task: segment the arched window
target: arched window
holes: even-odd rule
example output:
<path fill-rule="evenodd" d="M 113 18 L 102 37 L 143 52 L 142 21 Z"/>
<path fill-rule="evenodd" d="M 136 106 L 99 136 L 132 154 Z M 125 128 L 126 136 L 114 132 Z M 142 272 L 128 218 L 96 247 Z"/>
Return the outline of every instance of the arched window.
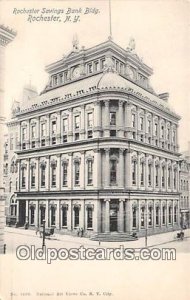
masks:
<path fill-rule="evenodd" d="M 174 208 L 174 223 L 178 222 L 177 221 L 177 213 L 178 209 L 177 211 L 177 205 L 175 205 Z"/>
<path fill-rule="evenodd" d="M 56 210 L 55 206 L 51 206 L 51 210 L 50 208 L 51 212 L 51 226 L 55 225 L 55 216 Z"/>
<path fill-rule="evenodd" d="M 141 207 L 141 227 L 144 228 L 145 226 L 145 207 Z"/>
<path fill-rule="evenodd" d="M 143 160 L 140 164 L 140 181 L 142 187 L 144 184 L 144 163 Z"/>
<path fill-rule="evenodd" d="M 158 206 L 156 206 L 156 207 L 156 212 L 155 210 L 156 216 L 156 226 L 160 225 L 159 224 L 160 212 L 160 210 Z"/>
<path fill-rule="evenodd" d="M 153 224 L 153 208 L 151 205 L 148 209 L 148 225 L 150 228 Z"/>
<path fill-rule="evenodd" d="M 164 205 L 162 208 L 162 224 L 165 225 L 166 223 L 166 208 Z"/>
<path fill-rule="evenodd" d="M 75 228 L 79 226 L 79 207 L 77 206 L 78 207 L 74 207 L 74 226 Z"/>
<path fill-rule="evenodd" d="M 35 210 L 34 206 L 31 206 L 30 209 L 30 224 L 33 225 L 34 223 Z"/>
<path fill-rule="evenodd" d="M 67 225 L 67 208 L 68 207 L 64 206 L 62 208 L 62 227 L 66 227 Z"/>
<path fill-rule="evenodd" d="M 132 212 L 132 216 L 133 220 L 132 223 L 132 227 L 135 228 L 137 227 L 137 208 L 135 207 L 133 207 Z"/>
<path fill-rule="evenodd" d="M 93 211 L 92 207 L 88 207 L 87 210 L 87 227 L 88 229 L 93 227 Z"/>
<path fill-rule="evenodd" d="M 172 206 L 169 206 L 168 213 L 168 223 L 171 224 L 172 222 Z"/>
<path fill-rule="evenodd" d="M 75 167 L 75 174 L 74 172 L 75 176 L 75 185 L 79 185 L 80 183 L 80 165 L 79 161 L 76 161 L 74 165 Z"/>
<path fill-rule="evenodd" d="M 40 209 L 40 225 L 43 225 L 43 220 L 45 220 L 45 212 L 46 208 L 43 206 L 41 206 Z"/>
<path fill-rule="evenodd" d="M 136 185 L 136 179 L 137 175 L 136 177 L 137 171 L 137 164 L 136 160 L 133 160 L 132 163 L 132 184 L 135 185 Z"/>

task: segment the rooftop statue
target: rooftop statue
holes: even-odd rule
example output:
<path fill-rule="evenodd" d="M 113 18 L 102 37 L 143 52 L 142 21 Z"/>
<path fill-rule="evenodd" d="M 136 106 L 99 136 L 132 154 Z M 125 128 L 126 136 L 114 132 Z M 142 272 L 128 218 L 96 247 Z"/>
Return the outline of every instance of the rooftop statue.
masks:
<path fill-rule="evenodd" d="M 110 56 L 106 56 L 105 61 L 104 67 L 104 71 L 108 72 L 112 71 L 110 72 L 116 72 L 113 60 L 112 59 Z"/>
<path fill-rule="evenodd" d="M 136 46 L 135 40 L 132 36 L 129 41 L 129 43 L 127 49 L 129 51 L 133 52 L 134 51 Z"/>
<path fill-rule="evenodd" d="M 73 51 L 76 51 L 74 52 L 79 51 L 79 42 L 77 34 L 76 33 L 73 37 L 73 42 L 72 40 L 73 47 Z"/>

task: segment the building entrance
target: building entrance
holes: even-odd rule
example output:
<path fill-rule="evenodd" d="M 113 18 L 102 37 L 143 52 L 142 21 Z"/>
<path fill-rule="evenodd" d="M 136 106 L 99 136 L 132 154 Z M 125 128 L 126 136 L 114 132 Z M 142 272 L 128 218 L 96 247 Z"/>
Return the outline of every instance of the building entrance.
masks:
<path fill-rule="evenodd" d="M 19 200 L 19 226 L 24 226 L 26 217 L 26 202 L 21 200 L 20 202 Z"/>
<path fill-rule="evenodd" d="M 117 221 L 118 217 L 118 204 L 112 203 L 110 205 L 110 232 L 113 232 L 118 231 L 118 219 Z"/>

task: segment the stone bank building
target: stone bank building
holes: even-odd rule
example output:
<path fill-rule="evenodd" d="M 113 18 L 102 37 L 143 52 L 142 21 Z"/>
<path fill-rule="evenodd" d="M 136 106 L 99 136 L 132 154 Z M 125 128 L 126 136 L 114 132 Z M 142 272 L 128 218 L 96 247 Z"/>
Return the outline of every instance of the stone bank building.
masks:
<path fill-rule="evenodd" d="M 178 122 L 180 118 L 170 107 L 168 103 L 168 93 L 156 94 L 149 82 L 153 70 L 143 62 L 135 52 L 135 41 L 131 40 L 127 48 L 123 49 L 110 38 L 106 41 L 89 49 L 79 48 L 78 40 L 74 38 L 71 52 L 58 61 L 47 66 L 46 70 L 49 75 L 49 82 L 40 95 L 31 97 L 25 98 L 19 107 L 14 108 L 12 120 L 8 123 L 9 131 L 13 130 L 12 142 L 16 144 L 15 159 L 12 163 L 12 171 L 17 177 L 16 191 L 11 200 L 11 209 L 16 218 L 17 226 L 22 226 L 28 221 L 30 227 L 41 226 L 45 218 L 47 227 L 54 226 L 57 231 L 68 233 L 76 232 L 79 227 L 83 228 L 85 236 L 90 236 L 96 233 L 130 233 L 134 231 L 143 236 L 147 229 L 149 234 L 173 230 L 180 226 L 179 189 Z"/>

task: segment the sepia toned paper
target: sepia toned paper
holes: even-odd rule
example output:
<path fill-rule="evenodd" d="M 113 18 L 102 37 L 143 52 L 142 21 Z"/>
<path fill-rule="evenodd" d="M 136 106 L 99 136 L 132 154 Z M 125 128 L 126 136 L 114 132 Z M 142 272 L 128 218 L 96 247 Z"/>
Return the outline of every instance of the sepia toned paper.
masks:
<path fill-rule="evenodd" d="M 15 32 L 15 37 L 6 47 L 5 57 L 1 57 L 0 78 L 2 85 L 0 108 L 1 117 L 6 118 L 6 122 L 10 121 L 13 103 L 21 100 L 23 87 L 27 85 L 35 86 L 39 95 L 49 83 L 49 76 L 45 70 L 46 66 L 60 60 L 71 52 L 73 48 L 73 40 L 77 40 L 80 50 L 83 46 L 87 49 L 105 42 L 111 36 L 114 43 L 125 49 L 131 47 L 130 40 L 135 41 L 135 51 L 144 64 L 154 69 L 149 81 L 156 94 L 169 93 L 168 105 L 181 117 L 178 129 L 179 154 L 188 150 L 190 127 L 189 119 L 190 39 L 190 5 L 189 1 L 117 0 L 103 0 L 95 1 L 91 0 L 65 1 L 0 1 L 0 25 L 7 26 Z M 48 264 L 46 260 L 19 260 L 16 254 L 16 247 L 23 243 L 29 246 L 38 238 L 37 243 L 41 245 L 41 241 L 33 232 L 17 228 L 6 227 L 4 237 L 8 253 L 0 255 L 0 300 L 26 300 L 47 299 L 51 300 L 66 299 L 87 299 L 142 300 L 147 299 L 188 300 L 190 293 L 189 282 L 190 256 L 190 234 L 189 227 L 185 232 L 185 239 L 172 242 L 177 233 L 174 228 L 167 237 L 164 232 L 157 237 L 151 235 L 147 238 L 149 246 L 158 245 L 159 249 L 170 247 L 167 242 L 171 242 L 171 247 L 176 249 L 176 260 L 125 260 L 121 259 L 95 260 L 62 260 L 57 259 Z M 57 241 L 46 240 L 48 247 L 68 248 L 85 246 L 95 248 L 118 248 L 123 245 L 127 248 L 144 248 L 146 241 L 142 238 L 133 242 L 107 242 L 89 241 L 88 238 L 68 236 L 61 237 L 56 233 Z M 2 145 L 7 128 L 3 125 L 1 135 L 1 141 Z M 3 168 L 3 155 L 1 154 L 1 168 Z"/>

